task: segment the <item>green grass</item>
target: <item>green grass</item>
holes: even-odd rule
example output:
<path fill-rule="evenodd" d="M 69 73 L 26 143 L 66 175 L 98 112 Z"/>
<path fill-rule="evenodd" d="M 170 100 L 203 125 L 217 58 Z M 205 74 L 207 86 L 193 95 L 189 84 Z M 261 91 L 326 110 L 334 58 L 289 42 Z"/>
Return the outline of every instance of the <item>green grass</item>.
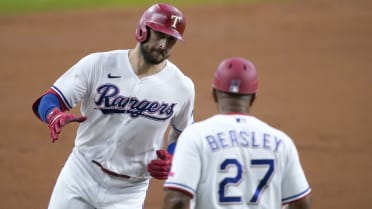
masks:
<path fill-rule="evenodd" d="M 149 0 L 0 0 L 0 14 L 28 13 L 50 11 L 67 10 L 71 10 L 91 8 L 113 7 L 118 6 L 142 6 L 151 5 L 159 1 Z M 237 2 L 243 2 L 244 0 L 164 0 L 159 2 L 181 5 L 179 4 L 191 4 L 210 3 Z M 259 0 L 245 0 L 250 2 Z"/>

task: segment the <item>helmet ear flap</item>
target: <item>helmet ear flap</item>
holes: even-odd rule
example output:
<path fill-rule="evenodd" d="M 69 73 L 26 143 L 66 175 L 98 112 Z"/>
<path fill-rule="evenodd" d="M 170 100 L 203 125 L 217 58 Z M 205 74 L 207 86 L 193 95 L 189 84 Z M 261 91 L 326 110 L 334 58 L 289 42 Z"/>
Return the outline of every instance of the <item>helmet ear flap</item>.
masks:
<path fill-rule="evenodd" d="M 142 42 L 146 41 L 148 34 L 148 30 L 146 26 L 143 27 L 143 26 L 139 24 L 136 29 L 136 39 L 138 42 Z"/>

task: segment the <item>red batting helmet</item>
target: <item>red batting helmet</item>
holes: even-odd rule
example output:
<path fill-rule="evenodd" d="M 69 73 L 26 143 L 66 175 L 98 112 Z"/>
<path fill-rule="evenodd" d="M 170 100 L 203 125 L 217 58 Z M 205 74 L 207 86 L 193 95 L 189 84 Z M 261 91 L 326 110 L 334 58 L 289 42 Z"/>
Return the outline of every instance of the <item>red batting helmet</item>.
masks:
<path fill-rule="evenodd" d="M 229 58 L 222 61 L 219 65 L 214 75 L 213 88 L 220 91 L 229 93 L 242 94 L 252 94 L 257 92 L 258 88 L 258 80 L 257 76 L 256 69 L 253 63 L 246 59 L 238 57 L 232 57 L 234 58 Z"/>
<path fill-rule="evenodd" d="M 148 35 L 148 31 L 146 26 L 156 31 L 158 31 L 171 36 L 179 40 L 184 41 L 182 36 L 185 29 L 186 24 L 186 20 L 183 14 L 176 8 L 174 6 L 162 3 L 159 3 L 152 6 L 145 11 L 141 18 L 137 27 L 135 35 L 138 42 L 142 42 L 146 40 Z"/>

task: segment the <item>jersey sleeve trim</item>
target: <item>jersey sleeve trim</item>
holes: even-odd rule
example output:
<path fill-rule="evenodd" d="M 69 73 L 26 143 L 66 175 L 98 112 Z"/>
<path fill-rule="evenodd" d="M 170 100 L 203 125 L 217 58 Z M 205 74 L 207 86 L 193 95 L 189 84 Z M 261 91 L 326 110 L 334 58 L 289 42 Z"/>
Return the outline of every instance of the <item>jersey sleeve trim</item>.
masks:
<path fill-rule="evenodd" d="M 57 87 L 53 85 L 51 88 L 62 100 L 65 105 L 69 110 L 72 109 L 72 105 L 68 102 L 66 98 L 63 94 Z"/>
<path fill-rule="evenodd" d="M 172 122 L 171 125 L 175 132 L 179 134 L 182 133 L 182 130 L 176 128 L 174 124 L 173 126 Z"/>
<path fill-rule="evenodd" d="M 177 190 L 182 192 L 190 196 L 191 197 L 193 197 L 195 194 L 195 190 L 188 186 L 183 184 L 172 182 L 165 182 L 163 187 L 169 189 Z"/>
<path fill-rule="evenodd" d="M 291 196 L 292 197 L 283 198 L 282 201 L 283 204 L 287 204 L 291 202 L 293 202 L 297 200 L 301 199 L 307 196 L 311 193 L 311 189 L 309 186 L 306 190 L 298 194 Z"/>
<path fill-rule="evenodd" d="M 171 124 L 172 128 L 176 131 L 175 132 L 179 134 L 182 133 L 183 130 L 178 129 L 172 122 Z M 194 119 L 193 115 L 192 114 L 191 124 L 193 124 L 195 122 Z"/>

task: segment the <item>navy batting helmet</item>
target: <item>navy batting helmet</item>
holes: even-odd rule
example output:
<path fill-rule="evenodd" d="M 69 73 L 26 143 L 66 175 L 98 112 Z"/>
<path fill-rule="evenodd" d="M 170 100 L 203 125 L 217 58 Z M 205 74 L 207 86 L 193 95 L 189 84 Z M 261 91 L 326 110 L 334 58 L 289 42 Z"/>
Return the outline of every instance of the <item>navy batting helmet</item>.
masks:
<path fill-rule="evenodd" d="M 220 63 L 214 75 L 213 88 L 220 91 L 229 93 L 240 94 L 252 94 L 257 92 L 258 88 L 258 80 L 255 65 L 248 60 L 240 57 L 233 57 L 224 60 Z"/>
<path fill-rule="evenodd" d="M 148 27 L 156 31 L 158 31 L 171 36 L 179 40 L 183 41 L 183 35 L 186 25 L 186 20 L 183 14 L 176 8 L 174 6 L 162 3 L 159 3 L 152 6 L 145 11 L 140 20 L 135 33 L 137 42 L 142 42 L 146 40 L 148 35 L 148 31 L 146 27 Z"/>

